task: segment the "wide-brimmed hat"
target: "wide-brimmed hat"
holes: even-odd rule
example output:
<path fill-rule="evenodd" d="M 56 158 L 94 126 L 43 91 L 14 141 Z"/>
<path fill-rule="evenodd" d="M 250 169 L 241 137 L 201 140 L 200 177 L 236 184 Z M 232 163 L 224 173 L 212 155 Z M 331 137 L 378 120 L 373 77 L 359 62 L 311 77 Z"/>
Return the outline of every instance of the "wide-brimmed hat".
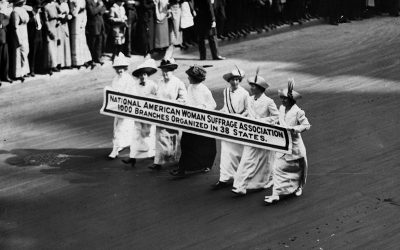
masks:
<path fill-rule="evenodd" d="M 241 81 L 245 75 L 245 72 L 242 70 L 238 68 L 233 69 L 231 72 L 230 72 L 223 75 L 223 79 L 228 82 L 229 82 L 232 77 L 239 77 Z"/>
<path fill-rule="evenodd" d="M 247 80 L 249 84 L 253 84 L 263 89 L 264 89 L 264 92 L 269 86 L 269 85 L 263 77 L 259 76 L 255 76 L 253 77 L 249 77 Z"/>
<path fill-rule="evenodd" d="M 162 60 L 159 67 L 157 67 L 165 71 L 172 71 L 178 68 L 178 65 L 176 64 L 174 59 L 172 58 L 168 59 L 169 60 L 164 59 Z"/>
<path fill-rule="evenodd" d="M 294 79 L 289 79 L 288 82 L 288 88 L 286 88 L 282 90 L 278 90 L 279 97 L 280 96 L 282 96 L 290 98 L 294 100 L 297 100 L 301 98 L 302 97 L 300 93 L 293 90 L 295 84 Z"/>
<path fill-rule="evenodd" d="M 125 57 L 123 53 L 120 52 L 118 56 L 116 57 L 115 58 L 112 66 L 115 67 L 127 67 L 129 66 L 129 62 L 127 58 Z"/>
<path fill-rule="evenodd" d="M 204 67 L 197 65 L 193 65 L 195 66 L 191 66 L 187 71 L 186 69 L 186 74 L 188 75 L 198 82 L 201 82 L 205 80 L 207 72 L 206 71 L 204 68 Z"/>
<path fill-rule="evenodd" d="M 145 73 L 149 76 L 155 73 L 156 73 L 157 69 L 155 61 L 152 59 L 148 59 L 145 61 L 136 68 L 132 73 L 133 76 L 138 77 L 142 74 Z"/>

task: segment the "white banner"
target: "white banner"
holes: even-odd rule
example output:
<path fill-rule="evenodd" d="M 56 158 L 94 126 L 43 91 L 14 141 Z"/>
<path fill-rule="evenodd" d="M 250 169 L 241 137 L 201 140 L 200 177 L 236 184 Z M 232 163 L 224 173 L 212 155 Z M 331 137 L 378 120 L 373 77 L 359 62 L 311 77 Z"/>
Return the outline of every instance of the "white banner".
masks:
<path fill-rule="evenodd" d="M 172 129 L 181 130 L 186 132 L 233 142 L 284 153 L 291 153 L 291 138 L 290 133 L 287 129 L 277 125 L 272 125 L 244 117 L 212 110 L 205 110 L 194 107 L 166 101 L 116 92 L 105 87 L 103 105 L 100 111 L 101 114 L 117 117 L 129 118 L 143 122 L 149 123 Z"/>

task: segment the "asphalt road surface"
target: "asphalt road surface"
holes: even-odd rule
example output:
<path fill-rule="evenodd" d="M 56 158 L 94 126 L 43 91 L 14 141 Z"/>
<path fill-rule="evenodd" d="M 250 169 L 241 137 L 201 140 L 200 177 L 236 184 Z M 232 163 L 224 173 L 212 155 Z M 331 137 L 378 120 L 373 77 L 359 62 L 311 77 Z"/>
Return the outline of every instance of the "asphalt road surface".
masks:
<path fill-rule="evenodd" d="M 201 62 L 196 51 L 175 54 L 179 66 L 176 75 L 188 83 L 184 72 L 190 64 L 214 64 L 208 71 L 206 85 L 210 87 L 220 108 L 222 104 L 222 89 L 227 85 L 221 76 L 238 65 L 251 76 L 260 65 L 260 73 L 271 85 L 268 94 L 278 104 L 277 90 L 286 86 L 288 77 L 295 77 L 297 90 L 304 95 L 298 103 L 305 111 L 312 125 L 311 130 L 303 134 L 309 161 L 309 178 L 302 197 L 286 200 L 274 206 L 264 206 L 263 199 L 271 190 L 250 193 L 244 197 L 235 198 L 229 190 L 211 191 L 209 186 L 217 181 L 219 157 L 210 173 L 191 176 L 181 180 L 174 180 L 168 173 L 168 168 L 158 172 L 147 169 L 152 160 L 140 160 L 134 169 L 125 166 L 119 160 L 107 161 L 103 158 L 110 152 L 113 118 L 98 114 L 102 104 L 102 89 L 111 83 L 114 72 L 109 64 L 100 68 L 65 71 L 52 76 L 40 76 L 22 83 L 0 87 L 0 249 L 288 249 L 398 249 L 400 237 L 400 131 L 400 18 L 379 17 L 337 26 L 331 26 L 320 23 L 221 44 L 221 54 L 229 60 Z M 139 57 L 133 57 L 130 71 L 141 62 Z M 162 77 L 158 72 L 153 79 Z M 248 84 L 244 81 L 243 86 L 248 89 Z"/>

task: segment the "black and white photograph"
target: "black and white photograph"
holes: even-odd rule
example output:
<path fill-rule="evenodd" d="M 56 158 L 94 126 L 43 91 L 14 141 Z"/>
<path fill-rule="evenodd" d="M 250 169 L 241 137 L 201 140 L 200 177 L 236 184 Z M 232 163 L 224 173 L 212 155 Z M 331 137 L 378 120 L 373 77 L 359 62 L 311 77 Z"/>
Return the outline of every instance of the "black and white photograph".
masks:
<path fill-rule="evenodd" d="M 189 250 L 229 249 L 248 250 L 313 249 L 322 250 L 341 249 L 400 249 L 400 114 L 400 0 L 0 0 L 0 250 L 82 249 Z"/>

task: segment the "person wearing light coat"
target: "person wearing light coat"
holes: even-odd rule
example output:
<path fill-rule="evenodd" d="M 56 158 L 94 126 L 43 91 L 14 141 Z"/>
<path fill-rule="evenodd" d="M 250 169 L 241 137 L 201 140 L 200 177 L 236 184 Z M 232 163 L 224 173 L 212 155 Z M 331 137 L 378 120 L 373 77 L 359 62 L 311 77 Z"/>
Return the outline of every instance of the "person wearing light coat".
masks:
<path fill-rule="evenodd" d="M 119 151 L 126 147 L 130 145 L 134 127 L 134 122 L 132 119 L 115 117 L 114 119 L 113 142 L 113 148 L 111 152 L 108 157 L 110 159 L 114 159 L 118 157 Z M 113 91 L 131 94 L 135 95 L 134 86 L 135 81 L 131 75 L 127 73 L 129 62 L 121 52 L 114 60 L 113 66 L 117 74 L 114 78 L 111 86 Z"/>
<path fill-rule="evenodd" d="M 301 96 L 299 93 L 293 90 L 294 80 L 290 79 L 288 83 L 288 88 L 278 92 L 282 102 L 282 104 L 279 109 L 279 125 L 283 126 L 290 130 L 292 137 L 292 153 L 290 154 L 276 153 L 276 160 L 274 165 L 273 186 L 273 191 L 271 196 L 265 196 L 265 204 L 271 204 L 278 201 L 284 197 L 290 195 L 301 196 L 306 182 L 307 172 L 308 166 L 307 162 L 306 149 L 300 133 L 310 129 L 311 126 L 306 116 L 304 111 L 297 106 L 296 102 Z"/>
<path fill-rule="evenodd" d="M 130 145 L 130 150 L 129 159 L 123 160 L 124 163 L 129 164 L 134 167 L 136 163 L 136 159 L 141 158 L 149 158 L 155 156 L 155 132 L 156 130 L 154 125 L 146 123 L 139 121 L 135 121 L 132 138 Z M 157 84 L 153 81 L 148 78 L 157 71 L 156 65 L 154 59 L 147 59 L 143 63 L 138 66 L 132 73 L 133 76 L 139 80 L 134 82 L 134 87 L 136 95 L 144 97 L 157 98 Z"/>
<path fill-rule="evenodd" d="M 223 79 L 231 85 L 223 90 L 224 99 L 224 107 L 219 111 L 226 113 L 240 115 L 247 114 L 249 94 L 243 87 L 239 85 L 245 75 L 244 71 L 237 68 L 228 73 L 223 75 Z M 244 147 L 244 145 L 228 141 L 221 140 L 220 173 L 218 182 L 213 185 L 213 190 L 217 190 L 223 188 L 231 186 L 231 182 L 233 181 L 235 174 L 241 160 Z"/>
<path fill-rule="evenodd" d="M 248 189 L 257 189 L 266 188 L 272 184 L 271 175 L 272 177 L 272 166 L 274 159 L 275 153 L 271 151 L 250 146 L 244 146 L 242 157 L 236 173 L 234 179 L 232 192 L 238 195 L 245 195 Z M 265 95 L 265 92 L 269 85 L 262 77 L 255 75 L 257 76 L 247 79 L 251 87 L 251 91 L 253 95 L 249 98 L 247 117 L 260 121 L 272 124 L 277 122 L 279 115 L 277 108 L 273 100 Z"/>
<path fill-rule="evenodd" d="M 161 169 L 162 165 L 170 163 L 177 163 L 180 155 L 180 131 L 166 128 L 157 125 L 156 130 L 156 149 L 154 163 L 150 168 L 156 170 Z M 159 67 L 162 71 L 163 78 L 158 81 L 157 97 L 162 100 L 165 100 L 182 104 L 185 104 L 187 95 L 187 91 L 184 83 L 179 79 L 173 75 L 173 71 L 178 67 L 173 58 L 166 60 L 162 60 Z"/>

